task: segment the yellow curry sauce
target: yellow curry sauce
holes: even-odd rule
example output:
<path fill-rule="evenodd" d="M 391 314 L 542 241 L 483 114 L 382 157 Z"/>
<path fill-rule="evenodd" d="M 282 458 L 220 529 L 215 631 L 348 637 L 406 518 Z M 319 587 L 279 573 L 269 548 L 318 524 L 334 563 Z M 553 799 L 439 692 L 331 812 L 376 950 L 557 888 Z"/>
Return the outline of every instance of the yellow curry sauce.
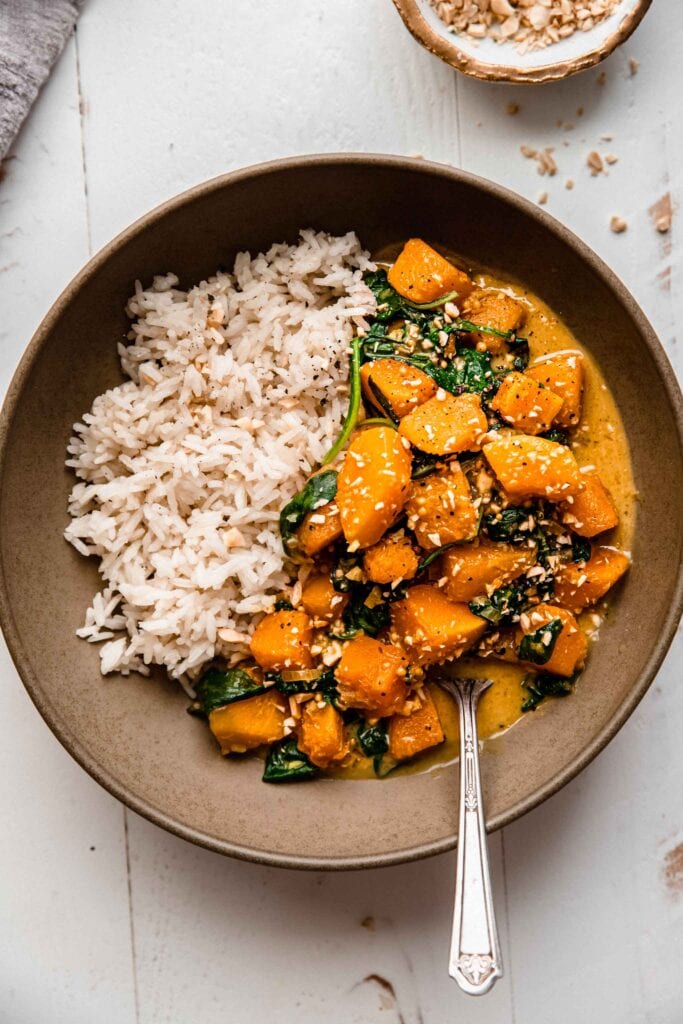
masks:
<path fill-rule="evenodd" d="M 458 714 L 452 700 L 428 679 L 431 670 L 493 679 L 478 708 L 480 736 L 485 739 L 509 728 L 529 709 L 560 691 L 569 692 L 598 632 L 607 592 L 627 569 L 635 516 L 635 493 L 625 432 L 609 388 L 587 350 L 535 294 L 484 273 L 465 275 L 456 256 L 451 263 L 420 239 L 411 239 L 388 269 L 371 276 L 379 310 L 368 332 L 354 341 L 351 359 L 351 398 L 345 427 L 322 468 L 283 510 L 280 529 L 298 581 L 254 631 L 250 659 L 236 668 L 213 667 L 199 686 L 197 709 L 205 714 L 224 754 L 267 749 L 265 782 L 305 779 L 320 772 L 336 778 L 368 778 L 394 771 L 421 771 L 452 760 L 458 754 Z M 364 400 L 354 406 L 354 387 Z"/>
<path fill-rule="evenodd" d="M 527 311 L 522 333 L 529 339 L 532 364 L 553 352 L 580 351 L 585 361 L 585 377 L 581 426 L 573 435 L 577 459 L 582 464 L 593 464 L 612 495 L 620 515 L 620 523 L 609 534 L 609 543 L 630 551 L 635 523 L 636 495 L 628 444 L 620 414 L 604 378 L 588 350 L 538 296 L 523 287 L 510 284 L 490 274 L 480 273 L 474 277 L 480 287 L 502 289 L 524 305 Z M 454 663 L 453 670 L 463 677 L 490 678 L 494 684 L 480 697 L 477 716 L 480 739 L 487 739 L 508 729 L 523 717 L 522 706 L 525 694 L 521 684 L 528 670 L 520 666 L 490 659 L 464 657 Z M 424 771 L 451 762 L 459 756 L 459 712 L 454 700 L 437 686 L 432 686 L 431 691 L 439 713 L 445 736 L 445 742 L 395 769 L 397 775 Z M 375 779 L 372 760 L 355 751 L 349 762 L 333 773 L 336 778 Z M 600 604 L 579 616 L 580 626 L 591 632 L 597 628 L 592 615 L 602 616 L 609 599 L 604 599 Z M 462 267 L 467 262 L 455 256 L 455 262 Z M 543 704 L 535 713 L 543 713 Z"/>

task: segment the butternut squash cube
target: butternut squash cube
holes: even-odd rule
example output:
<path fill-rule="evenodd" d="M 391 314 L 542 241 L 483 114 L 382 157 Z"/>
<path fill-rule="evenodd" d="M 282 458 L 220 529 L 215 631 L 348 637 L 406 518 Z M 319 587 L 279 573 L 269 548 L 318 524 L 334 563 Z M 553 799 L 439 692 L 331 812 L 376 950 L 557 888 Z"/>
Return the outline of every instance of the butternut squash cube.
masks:
<path fill-rule="evenodd" d="M 458 657 L 481 637 L 486 628 L 486 622 L 471 612 L 466 604 L 460 604 L 450 601 L 438 587 L 426 584 L 411 587 L 405 599 L 392 603 L 392 639 L 402 644 L 409 653 L 411 660 L 419 664 L 439 664 Z"/>
<path fill-rule="evenodd" d="M 341 703 L 346 708 L 358 708 L 378 717 L 394 714 L 403 709 L 408 691 L 406 680 L 408 660 L 400 648 L 391 644 L 384 643 L 367 636 L 359 636 L 349 642 L 343 653 L 335 674 Z"/>
<path fill-rule="evenodd" d="M 546 388 L 541 386 L 523 373 L 513 372 L 505 376 L 491 404 L 492 408 L 498 412 L 505 421 L 517 429 L 531 435 L 543 433 L 549 429 L 562 407 L 562 399 Z"/>
<path fill-rule="evenodd" d="M 523 617 L 516 635 L 518 646 L 524 636 L 535 631 L 556 619 L 561 619 L 562 629 L 558 636 L 550 659 L 542 665 L 522 662 L 532 668 L 564 677 L 571 677 L 584 663 L 588 649 L 588 640 L 571 612 L 556 605 L 543 603 L 534 607 Z"/>
<path fill-rule="evenodd" d="M 349 750 L 345 735 L 344 724 L 341 714 L 330 704 L 324 703 L 321 707 L 315 698 L 304 704 L 298 731 L 298 746 L 302 753 L 306 754 L 312 763 L 323 770 L 342 762 Z"/>
<path fill-rule="evenodd" d="M 359 431 L 349 447 L 339 474 L 336 500 L 339 507 L 342 527 L 347 542 L 361 548 L 369 547 L 378 542 L 388 527 L 392 525 L 404 506 L 410 487 L 412 456 L 394 429 L 382 425 Z"/>
<path fill-rule="evenodd" d="M 337 502 L 333 501 L 311 512 L 307 513 L 297 533 L 298 543 L 301 550 L 307 557 L 313 557 L 342 536 L 342 527 Z"/>
<path fill-rule="evenodd" d="M 422 479 L 413 481 L 409 498 L 406 504 L 409 528 L 414 531 L 418 542 L 423 549 L 429 551 L 450 543 L 472 539 L 477 534 L 478 512 L 474 505 L 468 480 L 459 463 L 454 460 L 442 469 Z"/>
<path fill-rule="evenodd" d="M 630 559 L 621 552 L 609 547 L 599 547 L 593 546 L 590 560 L 586 564 L 568 563 L 561 565 L 555 574 L 554 598 L 556 602 L 576 614 L 580 613 L 585 608 L 598 602 L 624 574 L 630 566 Z"/>
<path fill-rule="evenodd" d="M 436 395 L 402 418 L 398 432 L 417 448 L 430 454 L 441 455 L 478 450 L 481 446 L 481 441 L 488 428 L 487 419 L 482 409 L 479 396 L 469 393 L 455 396 L 439 388 Z"/>
<path fill-rule="evenodd" d="M 525 317 L 525 308 L 518 302 L 502 292 L 478 289 L 471 293 L 461 307 L 462 315 L 473 323 L 492 328 L 505 333 L 515 331 L 522 325 Z M 471 336 L 478 350 L 484 350 L 496 354 L 506 352 L 506 339 L 488 333 L 475 332 Z"/>
<path fill-rule="evenodd" d="M 312 667 L 313 661 L 310 650 L 313 634 L 311 623 L 307 614 L 302 611 L 284 610 L 267 614 L 257 626 L 251 639 L 250 647 L 253 656 L 260 667 L 266 671 L 280 671 L 284 669 L 306 669 Z"/>
<path fill-rule="evenodd" d="M 437 390 L 436 382 L 427 373 L 407 363 L 391 359 L 382 359 L 362 365 L 361 378 L 364 398 L 384 416 L 388 411 L 378 397 L 378 393 L 396 418 L 400 419 L 418 406 L 434 396 Z"/>
<path fill-rule="evenodd" d="M 223 754 L 242 753 L 260 746 L 273 743 L 283 738 L 285 734 L 284 723 L 286 716 L 284 697 L 275 690 L 271 689 L 262 694 L 217 708 L 209 713 L 209 724 L 212 732 L 219 743 Z"/>
<path fill-rule="evenodd" d="M 476 545 L 464 545 L 445 552 L 442 557 L 442 570 L 447 579 L 444 589 L 446 596 L 453 601 L 466 603 L 485 593 L 489 587 L 495 588 L 511 581 L 533 566 L 536 560 L 536 547 L 519 546 L 483 541 Z"/>
<path fill-rule="evenodd" d="M 332 585 L 329 575 L 316 575 L 308 578 L 303 586 L 301 602 L 304 609 L 312 618 L 332 621 L 340 617 L 348 600 L 348 594 L 337 593 Z"/>
<path fill-rule="evenodd" d="M 500 438 L 483 446 L 483 453 L 508 497 L 513 500 L 521 500 L 534 497 L 542 497 L 554 503 L 583 491 L 585 482 L 574 457 L 568 447 L 542 438 L 524 435 Z"/>
<path fill-rule="evenodd" d="M 595 472 L 583 473 L 584 489 L 572 498 L 572 502 L 563 502 L 561 506 L 563 522 L 570 526 L 573 531 L 583 537 L 591 538 L 618 525 L 619 516 L 610 493 Z"/>
<path fill-rule="evenodd" d="M 401 580 L 409 580 L 415 577 L 418 566 L 418 558 L 408 537 L 404 536 L 396 540 L 390 537 L 385 537 L 365 553 L 363 565 L 366 574 L 371 581 L 380 584 L 388 584 Z"/>
<path fill-rule="evenodd" d="M 457 268 L 421 239 L 411 238 L 406 243 L 402 251 L 388 273 L 389 284 L 403 297 L 417 304 L 430 303 L 453 291 L 457 291 L 460 298 L 468 295 L 474 286 L 467 274 Z"/>
<path fill-rule="evenodd" d="M 409 759 L 426 750 L 443 742 L 444 735 L 437 709 L 429 689 L 424 688 L 424 696 L 419 707 L 408 715 L 395 715 L 390 720 L 388 728 L 389 754 L 395 761 L 403 761 Z"/>
<path fill-rule="evenodd" d="M 528 368 L 526 374 L 562 399 L 562 406 L 554 421 L 556 426 L 567 429 L 578 424 L 581 417 L 584 376 L 584 362 L 581 353 L 577 352 L 559 353 L 543 359 Z"/>

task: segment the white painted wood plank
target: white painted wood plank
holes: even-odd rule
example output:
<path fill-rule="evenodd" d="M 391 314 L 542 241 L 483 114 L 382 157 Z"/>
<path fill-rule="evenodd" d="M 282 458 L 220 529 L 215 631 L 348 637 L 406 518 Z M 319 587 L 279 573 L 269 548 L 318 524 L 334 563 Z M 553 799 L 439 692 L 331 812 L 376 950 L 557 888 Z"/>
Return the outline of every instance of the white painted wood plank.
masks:
<path fill-rule="evenodd" d="M 363 1024 L 380 1019 L 388 1024 L 433 1024 L 464 1019 L 473 1024 L 511 1019 L 509 976 L 486 999 L 470 1001 L 451 983 L 446 970 L 455 864 L 454 855 L 390 869 L 341 874 L 303 873 L 239 863 L 191 846 L 130 815 L 130 832 L 141 1024 L 199 1024 L 222 1011 L 231 1022 L 296 1020 L 300 1024 Z M 492 844 L 494 885 L 502 897 L 501 861 L 498 838 Z M 507 954 L 503 899 L 500 900 L 505 957 Z"/>
<path fill-rule="evenodd" d="M 133 984 L 122 807 L 102 790 L 66 755 L 29 702 L 3 644 L 0 650 L 0 719 L 4 725 L 0 750 L 0 802 L 4 838 L 0 846 L 0 1020 L 9 1024 L 91 1024 L 96 1020 L 125 1024 L 134 1022 Z M 5 165 L 6 176 L 0 187 L 1 363 L 0 386 L 3 390 L 29 337 L 49 304 L 87 256 L 75 51 L 72 40 Z"/>
<path fill-rule="evenodd" d="M 85 136 L 94 243 L 97 247 L 132 219 L 164 199 L 197 182 L 239 166 L 298 153 L 360 150 L 405 153 L 428 152 L 439 160 L 457 156 L 455 91 L 452 72 L 413 43 L 388 0 L 346 0 L 332 5 L 306 0 L 284 6 L 279 0 L 235 0 L 220 6 L 209 0 L 145 0 L 120 0 L 115 4 L 93 0 L 85 8 L 79 28 L 82 80 L 86 104 Z"/>

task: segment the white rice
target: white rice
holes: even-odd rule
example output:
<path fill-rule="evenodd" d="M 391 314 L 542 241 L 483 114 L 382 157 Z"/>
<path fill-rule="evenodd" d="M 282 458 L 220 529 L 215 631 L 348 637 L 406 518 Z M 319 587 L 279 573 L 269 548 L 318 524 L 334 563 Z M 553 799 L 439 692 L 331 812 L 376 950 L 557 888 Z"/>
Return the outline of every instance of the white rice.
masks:
<path fill-rule="evenodd" d="M 99 396 L 74 429 L 67 462 L 79 479 L 71 492 L 66 537 L 82 554 L 99 556 L 104 588 L 96 594 L 78 635 L 91 642 L 101 642 L 101 672 L 147 672 L 149 664 L 163 665 L 186 686 L 205 662 L 219 653 L 235 661 L 242 655 L 257 618 L 289 584 L 277 524 L 282 505 L 301 488 L 338 433 L 347 406 L 348 346 L 354 333 L 376 306 L 361 274 L 373 266 L 353 233 L 337 237 L 305 230 L 297 246 L 278 244 L 252 260 L 248 253 L 238 254 L 232 275 L 222 272 L 184 293 L 173 274 L 155 278 L 148 291 L 138 283 L 126 310 L 133 321 L 127 344 L 119 344 L 120 363 L 129 380 Z"/>

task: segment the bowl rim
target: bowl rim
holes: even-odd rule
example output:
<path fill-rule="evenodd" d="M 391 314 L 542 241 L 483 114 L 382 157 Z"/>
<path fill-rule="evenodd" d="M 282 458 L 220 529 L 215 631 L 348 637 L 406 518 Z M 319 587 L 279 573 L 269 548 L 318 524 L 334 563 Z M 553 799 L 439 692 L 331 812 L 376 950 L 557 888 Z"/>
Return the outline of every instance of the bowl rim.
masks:
<path fill-rule="evenodd" d="M 601 44 L 578 56 L 560 61 L 551 62 L 526 70 L 519 64 L 494 63 L 477 59 L 460 48 L 456 41 L 457 35 L 437 32 L 424 15 L 418 0 L 392 0 L 406 26 L 415 39 L 431 53 L 461 73 L 480 80 L 521 84 L 536 84 L 557 81 L 597 65 L 628 39 L 638 26 L 652 4 L 652 0 L 637 0 L 632 10 L 627 13 L 614 31 Z"/>
<path fill-rule="evenodd" d="M 305 155 L 263 162 L 229 172 L 200 183 L 163 202 L 141 216 L 101 248 L 68 283 L 36 329 L 13 374 L 0 414 L 0 488 L 2 484 L 12 421 L 26 381 L 50 331 L 77 292 L 98 272 L 112 254 L 152 224 L 187 203 L 253 177 L 267 178 L 284 170 L 345 165 L 385 167 L 447 178 L 481 190 L 514 207 L 555 234 L 584 260 L 604 285 L 613 291 L 635 322 L 658 369 L 677 428 L 679 447 L 683 451 L 683 398 L 674 370 L 653 328 L 622 281 L 587 244 L 547 212 L 502 185 L 450 165 L 408 157 L 385 154 L 335 153 Z M 15 624 L 9 601 L 4 562 L 0 553 L 0 624 L 14 665 L 35 707 L 58 740 L 90 776 L 130 809 L 181 838 L 220 853 L 253 862 L 274 866 L 315 870 L 345 870 L 397 865 L 452 850 L 458 842 L 455 835 L 382 854 L 325 858 L 252 849 L 181 823 L 138 796 L 97 764 L 79 738 L 60 721 L 31 666 Z M 683 607 L 683 567 L 679 567 L 678 579 L 664 623 L 634 688 L 583 752 L 530 795 L 486 822 L 489 833 L 505 826 L 545 801 L 582 771 L 608 743 L 633 712 L 653 680 L 672 642 Z"/>

